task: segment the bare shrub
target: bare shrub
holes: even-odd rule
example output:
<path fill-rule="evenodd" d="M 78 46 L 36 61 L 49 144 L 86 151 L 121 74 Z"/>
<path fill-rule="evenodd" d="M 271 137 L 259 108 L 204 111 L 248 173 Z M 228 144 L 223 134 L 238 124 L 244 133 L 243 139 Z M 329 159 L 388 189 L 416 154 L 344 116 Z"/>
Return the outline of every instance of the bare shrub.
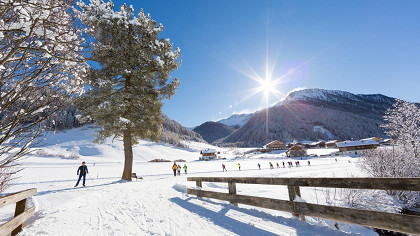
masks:
<path fill-rule="evenodd" d="M 79 159 L 80 157 L 79 153 L 77 152 L 73 152 L 67 157 L 75 159 Z"/>
<path fill-rule="evenodd" d="M 16 170 L 10 167 L 0 167 L 0 193 L 4 192 L 4 190 L 5 190 L 12 185 L 15 179 L 16 178 L 12 176 L 16 173 Z"/>

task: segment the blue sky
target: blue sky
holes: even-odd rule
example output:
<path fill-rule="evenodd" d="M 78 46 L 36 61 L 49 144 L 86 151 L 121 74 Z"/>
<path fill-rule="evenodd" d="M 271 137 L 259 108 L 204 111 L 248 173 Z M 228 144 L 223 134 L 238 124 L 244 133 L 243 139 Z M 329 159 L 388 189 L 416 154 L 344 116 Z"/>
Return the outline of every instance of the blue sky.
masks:
<path fill-rule="evenodd" d="M 165 29 L 160 36 L 170 38 L 175 47 L 181 47 L 182 66 L 171 75 L 180 79 L 181 85 L 172 99 L 165 102 L 163 112 L 171 118 L 188 127 L 194 127 L 206 121 L 226 118 L 234 113 L 251 112 L 266 106 L 262 92 L 252 95 L 259 83 L 249 77 L 256 73 L 265 79 L 267 64 L 273 78 L 283 77 L 280 83 L 275 86 L 278 93 L 269 95 L 269 104 L 274 104 L 295 88 L 315 88 L 343 90 L 358 94 L 373 94 L 378 93 L 414 102 L 420 102 L 420 1 L 368 1 L 364 0 L 332 1 L 266 1 L 224 0 L 202 1 L 175 1 L 171 0 L 159 1 L 129 1 L 114 1 L 116 7 L 124 3 L 134 6 L 136 13 L 142 8 L 158 22 L 163 24 Z"/>

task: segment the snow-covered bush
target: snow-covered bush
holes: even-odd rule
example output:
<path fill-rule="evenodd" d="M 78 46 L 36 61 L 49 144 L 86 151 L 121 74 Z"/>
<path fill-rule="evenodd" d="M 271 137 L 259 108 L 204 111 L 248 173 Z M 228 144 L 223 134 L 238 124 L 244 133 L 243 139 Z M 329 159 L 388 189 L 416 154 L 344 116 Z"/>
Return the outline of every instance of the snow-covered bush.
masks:
<path fill-rule="evenodd" d="M 386 134 L 391 137 L 395 139 L 397 145 L 403 148 L 405 153 L 409 157 L 420 158 L 420 110 L 418 104 L 416 104 L 397 99 L 392 109 L 388 109 L 383 119 L 388 122 L 381 126 L 386 129 Z"/>
<path fill-rule="evenodd" d="M 387 129 L 386 134 L 394 138 L 394 142 L 395 146 L 379 148 L 375 150 L 366 151 L 361 158 L 360 166 L 373 176 L 378 177 L 420 177 L 420 160 L 418 147 L 420 139 L 420 110 L 416 104 L 397 100 L 392 109 L 388 109 L 384 118 L 388 122 L 383 127 Z M 391 194 L 406 202 L 409 207 L 415 206 L 420 207 L 420 192 L 389 191 Z"/>

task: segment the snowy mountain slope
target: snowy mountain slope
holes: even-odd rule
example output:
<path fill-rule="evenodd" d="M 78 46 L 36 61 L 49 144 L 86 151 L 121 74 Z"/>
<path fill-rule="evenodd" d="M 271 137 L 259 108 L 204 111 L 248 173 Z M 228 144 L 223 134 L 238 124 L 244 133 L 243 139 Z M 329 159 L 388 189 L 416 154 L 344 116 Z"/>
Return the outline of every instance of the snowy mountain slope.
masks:
<path fill-rule="evenodd" d="M 343 91 L 318 89 L 305 89 L 291 92 L 290 92 L 286 98 L 281 102 L 269 108 L 269 129 L 268 142 L 277 139 L 284 141 L 292 141 L 296 139 L 300 140 L 335 139 L 343 140 L 350 139 L 357 139 L 375 136 L 380 137 L 386 137 L 383 130 L 380 126 L 384 122 L 382 118 L 386 110 L 391 107 L 396 99 L 379 94 L 367 95 L 358 95 Z M 227 137 L 217 141 L 225 145 L 234 145 L 243 147 L 260 146 L 264 145 L 266 141 L 265 134 L 266 119 L 265 118 L 265 111 L 260 111 L 253 114 L 246 123 L 233 133 Z"/>
<path fill-rule="evenodd" d="M 343 91 L 335 90 L 313 89 L 305 89 L 290 93 L 283 102 L 283 105 L 297 103 L 309 104 L 309 105 L 321 107 L 325 107 L 337 110 L 349 112 L 376 119 L 382 118 L 385 110 L 390 107 L 395 102 L 395 98 L 388 97 L 380 94 L 368 95 L 358 95 Z"/>
<path fill-rule="evenodd" d="M 46 156 L 63 156 L 67 157 L 72 156 L 78 156 L 85 159 L 98 161 L 99 160 L 113 161 L 118 160 L 118 161 L 123 160 L 123 145 L 122 141 L 118 139 L 112 140 L 112 138 L 107 139 L 104 143 L 94 143 L 95 135 L 98 127 L 92 125 L 88 125 L 68 130 L 48 133 L 43 144 L 39 149 L 43 151 L 40 153 Z M 148 141 L 140 140 L 138 145 L 133 146 L 134 161 L 149 161 L 155 159 L 160 159 L 175 160 L 182 156 L 188 160 L 197 160 L 199 156 L 199 151 L 206 148 L 212 148 L 215 147 L 204 143 L 189 141 L 180 141 L 189 148 L 179 148 L 163 143 L 155 143 Z"/>
<path fill-rule="evenodd" d="M 89 126 L 62 132 L 50 133 L 42 149 L 46 153 L 56 153 L 69 154 L 77 151 L 81 158 L 75 159 L 50 155 L 46 156 L 33 155 L 22 161 L 23 170 L 19 173 L 20 177 L 7 192 L 13 192 L 30 188 L 37 188 L 38 193 L 30 198 L 29 205 L 36 205 L 35 215 L 25 224 L 25 228 L 19 235 L 208 235 L 356 235 L 377 235 L 371 229 L 339 222 L 340 230 L 335 229 L 334 222 L 307 217 L 305 222 L 293 218 L 290 213 L 270 210 L 243 205 L 236 207 L 226 202 L 189 196 L 185 192 L 186 187 L 194 187 L 196 183 L 186 181 L 186 174 L 174 177 L 171 169 L 172 163 L 152 163 L 146 161 L 158 157 L 162 157 L 171 160 L 184 158 L 187 162 L 179 164 L 188 166 L 188 176 L 320 177 L 367 176 L 358 169 L 356 163 L 357 159 L 346 157 L 340 157 L 337 163 L 333 158 L 311 158 L 311 166 L 305 166 L 270 170 L 267 162 L 293 161 L 279 154 L 269 155 L 265 154 L 251 155 L 244 159 L 234 159 L 233 153 L 247 149 L 223 149 L 197 142 L 190 142 L 188 149 L 175 148 L 171 146 L 143 141 L 135 148 L 133 171 L 139 176 L 143 176 L 144 180 L 128 182 L 120 180 L 124 162 L 121 140 L 106 140 L 104 144 L 92 143 L 95 130 Z M 238 185 L 237 190 L 239 194 L 287 199 L 288 195 L 285 186 L 277 187 Z M 205 147 L 219 149 L 227 159 L 204 162 L 196 160 L 197 152 Z M 331 201 L 327 198 L 322 189 L 302 188 L 302 197 L 305 201 L 313 203 Z M 82 161 L 86 161 L 89 171 L 85 187 L 73 188 L 77 177 L 75 172 Z M 203 183 L 203 189 L 227 192 L 227 184 Z M 387 211 L 395 212 L 397 208 L 390 199 L 381 196 L 382 203 L 370 203 L 376 206 L 388 206 Z M 0 219 L 8 218 L 13 209 L 1 208 Z M 226 165 L 228 172 L 221 172 L 221 163 Z M 236 170 L 238 161 L 242 166 L 241 171 Z M 334 204 L 344 206 L 345 202 L 335 202 Z M 261 171 L 256 167 L 261 162 Z"/>
<path fill-rule="evenodd" d="M 227 118 L 218 121 L 216 122 L 222 123 L 229 126 L 233 127 L 238 128 L 242 126 L 251 118 L 254 113 L 251 113 L 247 114 L 235 114 Z"/>

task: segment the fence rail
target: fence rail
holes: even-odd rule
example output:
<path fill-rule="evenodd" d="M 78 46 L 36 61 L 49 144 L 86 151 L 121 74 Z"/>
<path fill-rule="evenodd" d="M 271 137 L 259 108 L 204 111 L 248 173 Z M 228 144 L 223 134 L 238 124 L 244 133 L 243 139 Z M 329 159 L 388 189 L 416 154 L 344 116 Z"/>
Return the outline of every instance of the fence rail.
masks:
<path fill-rule="evenodd" d="M 12 236 L 16 235 L 22 230 L 25 221 L 33 215 L 35 210 L 35 206 L 34 206 L 26 210 L 27 203 L 27 199 L 31 196 L 35 195 L 38 190 L 34 188 L 7 195 L 0 197 L 0 208 L 10 204 L 16 203 L 15 213 L 14 218 L 0 226 L 0 235 L 7 235 L 11 233 Z"/>
<path fill-rule="evenodd" d="M 321 205 L 295 201 L 296 196 L 301 196 L 300 190 L 300 186 L 307 187 L 319 187 L 338 188 L 361 189 L 396 190 L 413 191 L 420 191 L 420 178 L 265 178 L 243 177 L 188 177 L 187 181 L 195 181 L 197 186 L 201 188 L 203 182 L 219 182 L 228 183 L 229 193 L 215 192 L 188 188 L 187 193 L 201 197 L 205 197 L 228 201 L 236 205 L 237 203 L 277 210 L 291 212 L 293 216 L 299 216 L 302 221 L 305 215 L 344 222 L 354 224 L 412 234 L 420 234 L 420 216 L 373 211 L 340 207 Z M 236 194 L 236 183 L 245 184 L 288 185 L 289 201 L 269 198 L 241 195 Z"/>

